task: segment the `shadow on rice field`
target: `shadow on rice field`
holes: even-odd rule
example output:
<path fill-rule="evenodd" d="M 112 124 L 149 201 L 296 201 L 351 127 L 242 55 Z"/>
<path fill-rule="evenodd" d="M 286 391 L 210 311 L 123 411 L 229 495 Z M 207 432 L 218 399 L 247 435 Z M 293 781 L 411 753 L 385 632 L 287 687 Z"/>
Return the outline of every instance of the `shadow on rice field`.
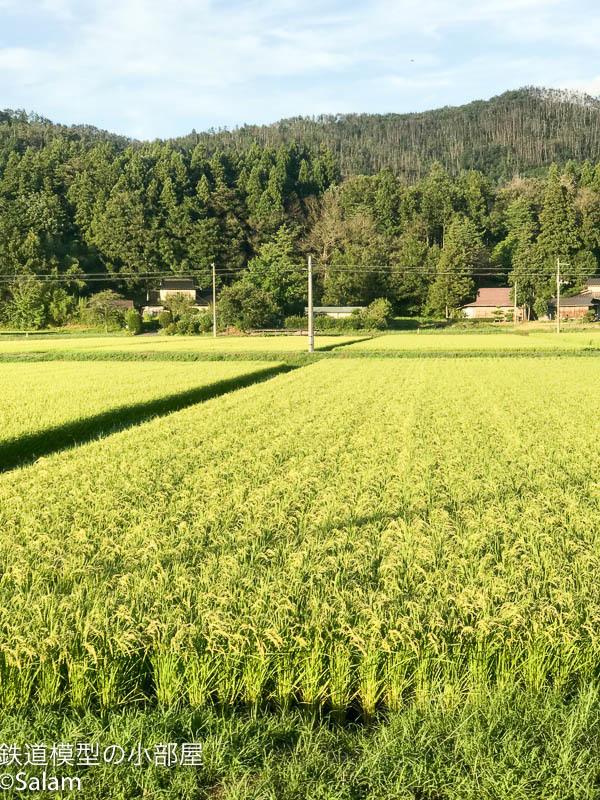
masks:
<path fill-rule="evenodd" d="M 165 415 L 271 378 L 281 373 L 288 372 L 296 367 L 289 364 L 279 364 L 252 373 L 216 382 L 208 386 L 202 386 L 164 397 L 117 408 L 40 431 L 15 438 L 0 444 L 0 473 L 34 462 L 40 458 L 144 422 L 154 417 Z"/>

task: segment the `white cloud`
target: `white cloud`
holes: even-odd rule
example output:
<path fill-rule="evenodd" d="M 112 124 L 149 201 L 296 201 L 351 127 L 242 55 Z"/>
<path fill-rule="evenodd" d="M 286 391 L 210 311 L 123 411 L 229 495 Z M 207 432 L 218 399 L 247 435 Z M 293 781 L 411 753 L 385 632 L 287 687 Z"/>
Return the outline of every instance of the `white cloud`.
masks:
<path fill-rule="evenodd" d="M 505 89 L 539 81 L 554 86 L 559 78 L 552 51 L 538 57 L 531 50 L 540 39 L 555 41 L 568 25 L 576 42 L 596 41 L 596 18 L 578 22 L 567 0 L 374 0 L 348 4 L 339 0 L 324 0 L 308 4 L 299 0 L 171 0 L 20 0 L 0 0 L 0 7 L 27 31 L 32 19 L 52 23 L 52 37 L 39 36 L 37 41 L 3 42 L 0 31 L 0 89 L 4 100 L 14 97 L 13 106 L 32 108 L 63 121 L 85 121 L 139 135 L 161 135 L 226 121 L 265 121 L 296 113 L 359 109 L 397 96 L 436 95 L 471 83 L 474 93 L 486 74 L 493 94 L 501 78 Z M 473 33 L 480 30 L 481 38 L 492 37 L 495 48 L 478 60 L 474 54 L 480 44 Z M 514 47 L 516 42 L 525 54 L 508 69 L 501 45 Z M 567 71 L 576 75 L 574 63 Z"/>
<path fill-rule="evenodd" d="M 583 79 L 565 80 L 558 83 L 555 87 L 563 89 L 578 91 L 595 97 L 600 96 L 600 75 L 593 78 Z"/>

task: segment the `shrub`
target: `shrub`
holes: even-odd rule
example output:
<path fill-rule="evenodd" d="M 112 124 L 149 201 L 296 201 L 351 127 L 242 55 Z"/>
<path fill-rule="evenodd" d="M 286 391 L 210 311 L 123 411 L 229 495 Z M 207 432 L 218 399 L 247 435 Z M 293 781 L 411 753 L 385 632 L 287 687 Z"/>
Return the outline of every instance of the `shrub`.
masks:
<path fill-rule="evenodd" d="M 88 301 L 88 305 L 91 311 L 99 321 L 103 323 L 106 332 L 110 327 L 122 327 L 124 323 L 124 317 L 121 306 L 122 296 L 112 290 L 108 289 L 99 292 L 92 295 Z"/>
<path fill-rule="evenodd" d="M 297 315 L 293 316 L 289 316 L 285 318 L 284 325 L 285 329 L 301 329 L 306 330 L 308 327 L 308 318 Z"/>
<path fill-rule="evenodd" d="M 129 309 L 125 316 L 125 320 L 127 329 L 132 335 L 136 335 L 140 333 L 142 329 L 142 319 L 140 313 L 135 309 Z"/>
<path fill-rule="evenodd" d="M 172 322 L 166 327 L 165 332 L 168 335 L 174 335 L 176 332 L 176 327 L 175 323 Z"/>
<path fill-rule="evenodd" d="M 392 316 L 393 309 L 390 301 L 385 298 L 378 298 L 371 303 L 367 308 L 359 313 L 363 322 L 363 327 L 380 329 L 381 330 L 387 328 Z"/>
<path fill-rule="evenodd" d="M 77 304 L 76 298 L 68 294 L 65 289 L 59 287 L 52 290 L 48 299 L 48 317 L 50 322 L 55 325 L 60 326 L 65 325 L 73 316 L 75 312 Z"/>
<path fill-rule="evenodd" d="M 583 322 L 594 322 L 596 319 L 596 312 L 593 310 L 589 310 L 584 314 L 583 318 Z"/>
<path fill-rule="evenodd" d="M 281 312 L 269 293 L 242 280 L 222 290 L 218 306 L 224 324 L 234 326 L 244 331 L 259 328 L 273 327 L 278 324 Z"/>
<path fill-rule="evenodd" d="M 176 293 L 166 298 L 164 304 L 171 313 L 174 320 L 176 321 L 181 318 L 188 317 L 193 313 L 194 307 L 194 301 L 187 295 Z"/>
<path fill-rule="evenodd" d="M 213 319 L 211 314 L 207 313 L 202 313 L 197 317 L 197 321 L 199 332 L 206 333 L 212 330 L 213 323 Z"/>
<path fill-rule="evenodd" d="M 168 328 L 173 321 L 173 318 L 171 312 L 167 310 L 158 313 L 158 323 L 161 328 L 164 329 Z"/>
<path fill-rule="evenodd" d="M 11 290 L 11 298 L 6 308 L 6 315 L 10 324 L 16 328 L 24 330 L 41 328 L 46 320 L 46 313 L 44 303 L 44 297 L 42 284 L 33 278 L 29 277 L 16 282 Z"/>
<path fill-rule="evenodd" d="M 361 317 L 357 314 L 353 314 L 348 317 L 336 318 L 325 315 L 319 315 L 315 317 L 315 328 L 321 331 L 331 331 L 344 332 L 358 330 L 363 327 L 363 322 Z"/>

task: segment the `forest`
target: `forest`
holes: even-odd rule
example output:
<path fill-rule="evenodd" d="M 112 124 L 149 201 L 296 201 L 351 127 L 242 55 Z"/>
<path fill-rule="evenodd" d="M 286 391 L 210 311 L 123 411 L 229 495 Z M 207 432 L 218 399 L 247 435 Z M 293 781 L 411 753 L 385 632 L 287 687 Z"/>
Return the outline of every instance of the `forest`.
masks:
<path fill-rule="evenodd" d="M 194 276 L 201 289 L 210 287 L 210 264 L 216 264 L 219 288 L 234 284 L 253 288 L 280 318 L 300 313 L 306 299 L 306 257 L 313 255 L 317 303 L 361 305 L 385 296 L 399 315 L 451 315 L 483 285 L 519 284 L 519 298 L 533 314 L 544 314 L 553 291 L 556 257 L 566 260 L 564 292 L 576 291 L 581 280 L 596 272 L 600 246 L 600 142 L 597 101 L 543 90 L 521 90 L 484 102 L 417 115 L 360 116 L 284 121 L 275 126 L 196 134 L 170 141 L 138 142 L 87 126 L 65 127 L 24 111 L 0 111 L 0 310 L 3 324 L 22 328 L 64 324 L 92 292 L 109 286 L 140 302 L 161 275 Z"/>

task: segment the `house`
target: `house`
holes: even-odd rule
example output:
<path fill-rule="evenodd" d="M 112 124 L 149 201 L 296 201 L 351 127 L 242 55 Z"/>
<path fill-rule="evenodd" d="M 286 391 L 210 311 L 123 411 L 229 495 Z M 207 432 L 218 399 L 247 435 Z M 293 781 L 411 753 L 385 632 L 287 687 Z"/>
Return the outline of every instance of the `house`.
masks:
<path fill-rule="evenodd" d="M 114 306 L 120 309 L 125 312 L 134 308 L 134 303 L 132 300 L 120 299 L 114 301 Z"/>
<path fill-rule="evenodd" d="M 142 313 L 153 317 L 165 310 L 165 303 L 170 297 L 177 296 L 187 297 L 192 301 L 193 307 L 199 311 L 203 311 L 207 312 L 211 306 L 212 300 L 207 296 L 199 294 L 199 291 L 193 279 L 181 278 L 164 278 L 156 289 L 149 289 L 147 293 L 147 304 L 142 309 Z"/>
<path fill-rule="evenodd" d="M 595 297 L 600 298 L 600 277 L 589 277 L 584 283 L 585 287 L 585 291 L 591 293 Z"/>
<path fill-rule="evenodd" d="M 598 320 L 600 305 L 600 281 L 597 287 L 596 295 L 591 291 L 587 290 L 571 296 L 563 296 L 561 293 L 560 304 L 560 319 L 579 319 L 584 317 L 588 312 L 592 311 Z M 549 304 L 549 316 L 552 320 L 556 318 L 556 298 L 552 298 Z"/>
<path fill-rule="evenodd" d="M 484 319 L 488 319 L 505 318 L 507 314 L 514 314 L 514 302 L 511 298 L 511 287 L 489 287 L 487 288 L 480 288 L 477 293 L 477 297 L 475 301 L 461 307 L 465 317 L 469 318 Z M 517 307 L 517 321 L 522 321 L 524 317 L 523 308 Z"/>
<path fill-rule="evenodd" d="M 338 318 L 350 317 L 355 311 L 359 311 L 363 309 L 363 306 L 325 306 L 321 307 L 317 306 L 313 306 L 313 312 L 314 316 L 328 316 Z M 305 307 L 304 312 L 305 316 L 308 315 L 308 307 Z"/>

